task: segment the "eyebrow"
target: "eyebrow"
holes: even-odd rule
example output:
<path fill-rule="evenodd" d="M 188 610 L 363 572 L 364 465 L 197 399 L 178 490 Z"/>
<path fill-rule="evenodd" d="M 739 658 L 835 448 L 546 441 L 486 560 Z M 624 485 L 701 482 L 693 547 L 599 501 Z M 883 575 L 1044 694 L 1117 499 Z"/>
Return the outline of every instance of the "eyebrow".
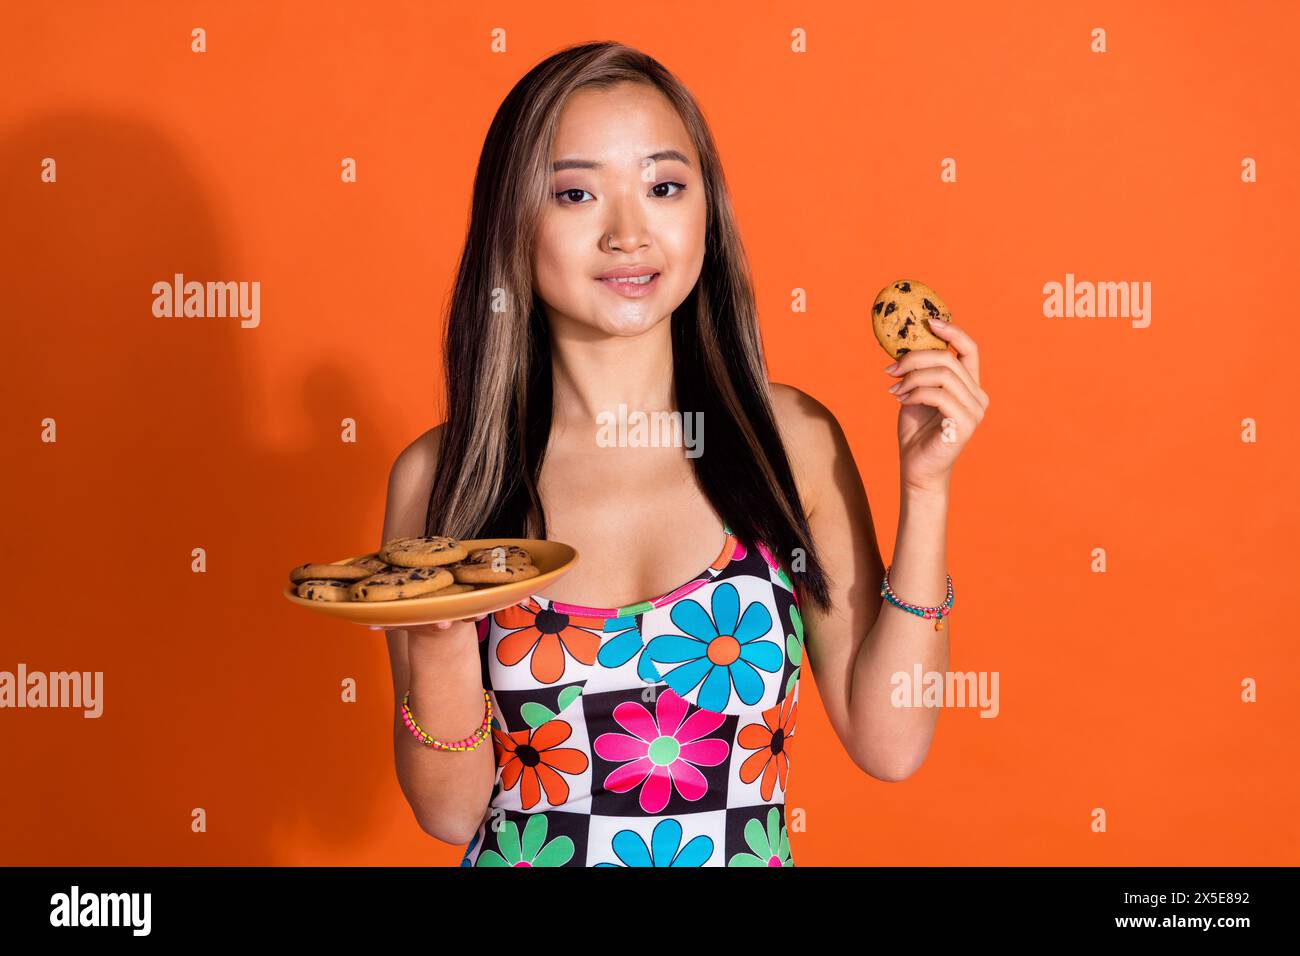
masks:
<path fill-rule="evenodd" d="M 603 167 L 602 163 L 590 160 L 574 159 L 565 159 L 553 163 L 553 172 L 558 172 L 569 169 L 598 169 Z M 663 160 L 676 160 L 689 167 L 691 166 L 689 159 L 682 153 L 675 149 L 666 149 L 650 155 L 644 158 L 657 162 Z"/>

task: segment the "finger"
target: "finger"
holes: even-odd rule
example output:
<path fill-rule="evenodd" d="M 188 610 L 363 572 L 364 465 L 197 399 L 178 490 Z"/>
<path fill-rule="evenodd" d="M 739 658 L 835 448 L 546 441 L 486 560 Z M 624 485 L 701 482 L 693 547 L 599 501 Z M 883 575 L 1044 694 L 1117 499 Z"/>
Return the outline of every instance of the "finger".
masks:
<path fill-rule="evenodd" d="M 926 386 L 914 389 L 900 400 L 901 405 L 927 405 L 939 409 L 943 415 L 956 421 L 959 426 L 959 434 L 968 437 L 973 434 L 977 423 L 973 418 L 972 413 L 948 391 L 942 388 Z"/>
<path fill-rule="evenodd" d="M 441 622 L 436 622 L 435 626 L 440 630 L 448 629 L 451 625 L 452 621 L 439 621 Z"/>
<path fill-rule="evenodd" d="M 930 386 L 944 389 L 961 403 L 977 423 L 984 418 L 984 408 L 959 374 L 943 364 L 915 370 L 906 374 L 897 384 L 899 389 L 893 394 L 900 398 L 920 386 Z"/>
<path fill-rule="evenodd" d="M 943 324 L 936 320 L 930 320 L 929 325 L 932 332 L 953 346 L 962 365 L 967 368 L 976 383 L 980 381 L 980 364 L 978 347 L 974 339 L 962 328 L 951 322 Z"/>
<path fill-rule="evenodd" d="M 972 377 L 969 371 L 954 354 L 946 350 L 926 349 L 911 351 L 905 355 L 896 363 L 897 367 L 889 374 L 902 378 L 909 372 L 916 369 L 932 367 L 945 367 L 951 369 L 955 375 L 959 376 L 982 407 L 987 408 L 988 402 L 987 394 Z M 901 394 L 901 389 L 893 394 Z"/>

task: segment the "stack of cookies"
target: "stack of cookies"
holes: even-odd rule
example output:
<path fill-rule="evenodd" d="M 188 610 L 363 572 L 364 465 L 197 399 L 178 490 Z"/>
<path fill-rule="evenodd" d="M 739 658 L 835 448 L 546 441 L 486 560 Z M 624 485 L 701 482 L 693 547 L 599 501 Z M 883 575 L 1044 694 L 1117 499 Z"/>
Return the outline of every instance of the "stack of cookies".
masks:
<path fill-rule="evenodd" d="M 300 598 L 322 601 L 357 601 L 372 602 L 444 596 L 534 577 L 540 573 L 528 551 L 515 545 L 468 550 L 456 539 L 445 536 L 398 537 L 385 543 L 379 551 L 344 564 L 304 564 L 293 569 L 289 576 Z"/>

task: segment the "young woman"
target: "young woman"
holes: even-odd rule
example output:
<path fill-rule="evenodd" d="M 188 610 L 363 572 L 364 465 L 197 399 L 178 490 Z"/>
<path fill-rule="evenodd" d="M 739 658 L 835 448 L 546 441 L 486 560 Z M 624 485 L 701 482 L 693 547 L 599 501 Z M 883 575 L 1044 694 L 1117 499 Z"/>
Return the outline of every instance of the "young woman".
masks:
<path fill-rule="evenodd" d="M 912 774 L 927 754 L 938 710 L 890 706 L 891 674 L 948 669 L 946 530 L 950 472 L 987 408 L 974 340 L 955 325 L 934 329 L 954 350 L 911 351 L 892 370 L 899 407 L 901 514 L 888 581 L 891 601 L 882 601 L 883 565 L 865 492 L 843 432 L 829 410 L 796 388 L 767 381 L 751 283 L 715 144 L 693 97 L 657 61 L 619 43 L 593 43 L 564 50 L 537 65 L 510 91 L 487 132 L 475 180 L 470 225 L 450 307 L 446 345 L 447 417 L 400 452 L 391 472 L 382 540 L 405 535 L 547 537 L 574 545 L 583 557 L 573 571 L 525 602 L 483 619 L 387 632 L 395 692 L 424 731 L 443 742 L 460 739 L 488 720 L 491 732 L 461 750 L 427 745 L 395 715 L 396 765 L 401 785 L 423 829 L 443 841 L 469 844 L 461 865 L 792 866 L 784 799 L 798 746 L 797 705 L 802 666 L 814 667 L 823 705 L 840 741 L 863 772 L 893 782 Z M 609 442 L 609 421 L 638 414 L 680 413 L 694 447 Z M 892 603 L 942 609 L 936 621 Z"/>

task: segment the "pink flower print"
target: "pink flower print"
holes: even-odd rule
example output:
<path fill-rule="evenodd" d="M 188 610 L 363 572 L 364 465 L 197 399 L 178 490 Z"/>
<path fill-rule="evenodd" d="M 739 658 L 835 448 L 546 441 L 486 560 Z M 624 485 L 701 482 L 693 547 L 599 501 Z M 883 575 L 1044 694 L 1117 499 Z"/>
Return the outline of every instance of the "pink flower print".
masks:
<path fill-rule="evenodd" d="M 771 569 L 777 576 L 786 589 L 791 591 L 795 606 L 798 607 L 799 601 L 797 593 L 789 576 L 770 550 L 760 542 L 757 547 L 762 556 Z"/>
<path fill-rule="evenodd" d="M 593 748 L 602 759 L 622 764 L 606 776 L 604 786 L 612 792 L 623 793 L 640 786 L 639 805 L 646 814 L 656 814 L 666 806 L 674 787 L 685 800 L 698 802 L 708 791 L 707 781 L 698 766 L 718 766 L 728 757 L 729 743 L 724 739 L 706 737 L 724 723 L 724 714 L 698 709 L 686 718 L 691 705 L 671 689 L 666 688 L 658 695 L 654 716 L 640 701 L 625 701 L 614 708 L 612 716 L 616 723 L 629 733 L 603 733 L 594 740 Z"/>

